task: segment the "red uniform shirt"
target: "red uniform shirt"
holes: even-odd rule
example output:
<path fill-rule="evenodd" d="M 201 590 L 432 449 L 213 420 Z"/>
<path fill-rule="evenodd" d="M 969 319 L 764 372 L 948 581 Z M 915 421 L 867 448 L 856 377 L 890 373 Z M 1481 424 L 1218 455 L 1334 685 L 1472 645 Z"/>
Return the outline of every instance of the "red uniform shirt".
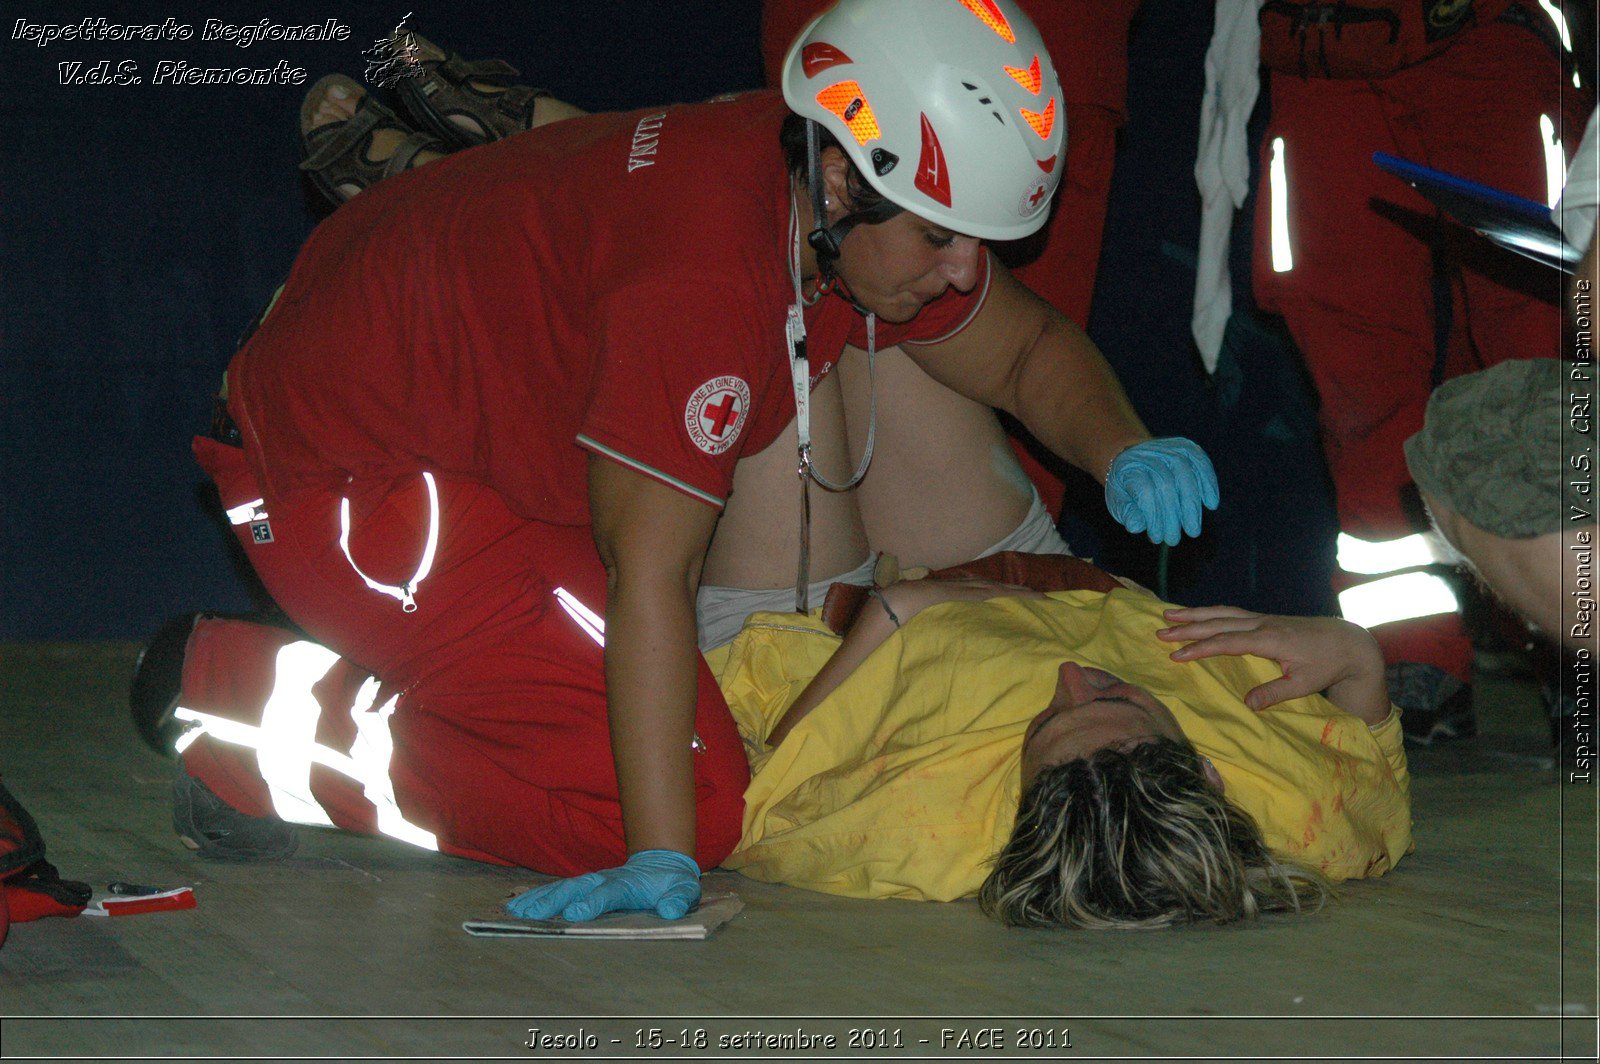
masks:
<path fill-rule="evenodd" d="M 787 109 L 774 93 L 750 93 L 729 100 L 565 121 L 458 154 L 385 181 L 340 208 L 315 231 L 295 264 L 277 307 L 233 362 L 230 385 L 252 463 L 269 497 L 306 488 L 376 487 L 423 469 L 484 481 L 522 517 L 567 525 L 589 522 L 585 448 L 609 456 L 719 507 L 729 491 L 736 459 L 767 446 L 795 415 L 783 323 L 794 294 L 787 267 L 792 237 L 789 183 L 777 135 Z M 972 294 L 948 292 L 907 325 L 879 327 L 878 345 L 944 337 L 971 320 L 988 288 L 987 264 Z M 847 341 L 865 346 L 864 320 L 842 299 L 829 297 L 807 312 L 812 376 L 830 369 Z"/>

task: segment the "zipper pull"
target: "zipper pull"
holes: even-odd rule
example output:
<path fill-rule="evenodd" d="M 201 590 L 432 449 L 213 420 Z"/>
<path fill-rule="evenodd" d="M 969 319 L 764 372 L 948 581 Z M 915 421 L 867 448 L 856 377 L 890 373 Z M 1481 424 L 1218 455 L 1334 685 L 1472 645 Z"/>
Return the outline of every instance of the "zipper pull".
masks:
<path fill-rule="evenodd" d="M 400 588 L 402 609 L 406 613 L 414 613 L 418 608 L 415 601 L 412 586 L 408 584 Z"/>

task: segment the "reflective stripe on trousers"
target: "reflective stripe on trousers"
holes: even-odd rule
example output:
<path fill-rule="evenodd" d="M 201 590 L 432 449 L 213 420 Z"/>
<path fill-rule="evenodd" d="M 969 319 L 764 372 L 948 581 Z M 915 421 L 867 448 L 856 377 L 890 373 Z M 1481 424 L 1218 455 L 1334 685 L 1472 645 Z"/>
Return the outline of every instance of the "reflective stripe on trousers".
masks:
<path fill-rule="evenodd" d="M 312 764 L 320 764 L 360 783 L 365 797 L 376 809 L 377 832 L 429 850 L 438 850 L 437 837 L 405 820 L 398 808 L 389 772 L 394 746 L 389 724 L 396 707 L 396 698 L 389 699 L 381 708 L 373 708 L 381 684 L 371 677 L 362 685 L 350 713 L 357 732 L 348 755 L 315 741 L 322 708 L 312 689 L 340 659 L 335 652 L 306 640 L 285 645 L 276 656 L 273 688 L 257 727 L 179 706 L 174 717 L 195 725 L 180 738 L 177 746 L 179 754 L 202 736 L 255 750 L 261 776 L 267 787 L 275 814 L 288 822 L 332 827 L 330 820 L 311 790 Z"/>
<path fill-rule="evenodd" d="M 1422 569 L 1439 561 L 1428 536 L 1420 533 L 1383 541 L 1364 540 L 1341 532 L 1338 537 L 1337 561 L 1340 568 L 1349 573 L 1383 577 L 1345 589 L 1338 596 L 1341 612 L 1345 619 L 1366 628 L 1382 624 L 1459 611 L 1460 605 L 1453 589 L 1441 576 Z"/>

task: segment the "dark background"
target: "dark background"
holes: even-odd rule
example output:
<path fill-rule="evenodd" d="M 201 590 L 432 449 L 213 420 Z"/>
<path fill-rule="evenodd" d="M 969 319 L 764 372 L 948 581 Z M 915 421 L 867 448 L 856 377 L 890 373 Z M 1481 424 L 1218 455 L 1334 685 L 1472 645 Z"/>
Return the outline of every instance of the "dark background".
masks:
<path fill-rule="evenodd" d="M 298 105 L 308 83 L 330 71 L 362 76 L 362 51 L 409 12 L 418 31 L 474 57 L 508 58 L 527 78 L 588 109 L 632 108 L 758 85 L 758 0 L 629 0 L 625 3 L 363 1 L 171 3 L 7 4 L 0 20 L 0 108 L 6 133 L 0 155 L 0 640 L 140 638 L 180 609 L 246 609 L 251 601 L 226 535 L 208 514 L 206 481 L 189 456 L 189 439 L 209 422 L 210 402 L 237 336 L 269 296 L 315 221 L 296 170 Z M 1220 373 L 1207 380 L 1188 335 L 1198 211 L 1192 175 L 1210 4 L 1148 3 L 1133 37 L 1130 112 L 1112 195 L 1100 283 L 1090 327 L 1154 433 L 1191 435 L 1213 455 L 1225 500 L 1200 539 L 1162 555 L 1112 526 L 1095 487 L 1080 485 L 1067 531 L 1076 547 L 1187 602 L 1229 601 L 1274 611 L 1324 611 L 1335 526 L 1307 388 L 1295 357 L 1270 322 L 1237 313 Z M 73 23 L 86 16 L 141 23 L 174 18 L 197 29 L 188 42 L 31 44 L 11 39 L 16 20 Z M 353 29 L 345 43 L 258 43 L 247 49 L 197 39 L 206 18 L 303 24 L 336 18 Z M 157 60 L 184 59 L 196 66 L 304 66 L 304 86 L 151 86 Z M 127 87 L 58 85 L 58 62 L 135 59 L 146 83 Z M 1247 246 L 1236 260 L 1235 300 L 1248 299 Z"/>

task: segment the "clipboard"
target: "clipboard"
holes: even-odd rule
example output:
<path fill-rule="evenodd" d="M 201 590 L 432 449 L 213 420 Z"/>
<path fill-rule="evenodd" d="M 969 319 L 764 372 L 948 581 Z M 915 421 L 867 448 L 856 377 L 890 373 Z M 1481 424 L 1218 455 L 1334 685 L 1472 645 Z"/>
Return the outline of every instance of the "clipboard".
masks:
<path fill-rule="evenodd" d="M 1574 273 L 1581 258 L 1581 250 L 1571 246 L 1551 219 L 1549 207 L 1535 201 L 1382 152 L 1372 155 L 1375 164 L 1410 184 L 1449 216 L 1498 245 L 1532 260 L 1568 273 Z"/>

